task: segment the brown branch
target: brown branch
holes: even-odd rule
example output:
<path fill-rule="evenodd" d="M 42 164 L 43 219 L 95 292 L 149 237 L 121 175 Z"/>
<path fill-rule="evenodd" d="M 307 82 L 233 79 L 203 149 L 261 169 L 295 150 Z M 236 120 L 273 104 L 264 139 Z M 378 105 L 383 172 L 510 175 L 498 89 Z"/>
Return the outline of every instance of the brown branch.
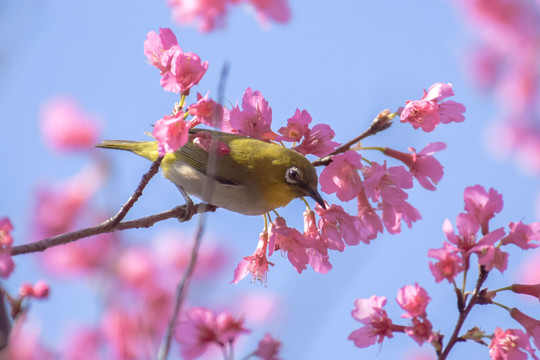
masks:
<path fill-rule="evenodd" d="M 98 225 L 83 229 L 54 236 L 43 240 L 23 245 L 12 247 L 11 252 L 12 256 L 44 251 L 49 248 L 69 243 L 90 236 L 122 230 L 138 228 L 148 228 L 161 221 L 172 218 L 176 218 L 180 221 L 183 222 L 188 214 L 186 204 L 161 213 L 141 218 L 134 220 L 126 221 L 115 224 L 111 221 L 114 217 Z M 195 213 L 202 213 L 215 211 L 216 207 L 209 204 L 202 203 L 194 205 L 195 209 Z"/>
<path fill-rule="evenodd" d="M 438 356 L 438 360 L 445 360 L 447 357 L 450 351 L 456 343 L 460 341 L 459 333 L 463 325 L 466 318 L 474 306 L 479 303 L 481 290 L 480 292 L 481 287 L 487 278 L 488 274 L 484 266 L 480 266 L 478 279 L 473 293 L 468 304 L 466 308 L 459 309 L 460 314 L 454 330 L 443 352 Z M 458 296 L 462 296 L 462 294 L 457 294 Z"/>
<path fill-rule="evenodd" d="M 148 172 L 143 175 L 139 184 L 134 193 L 130 196 L 128 200 L 120 209 L 115 215 L 103 223 L 109 223 L 113 226 L 121 222 L 131 208 L 141 195 L 144 189 L 153 176 L 159 171 L 159 168 L 163 159 L 163 156 L 160 156 L 153 162 Z"/>
<path fill-rule="evenodd" d="M 312 162 L 313 166 L 326 166 L 332 162 L 333 156 L 343 153 L 349 150 L 352 146 L 356 144 L 362 140 L 377 133 L 387 129 L 392 125 L 392 119 L 395 117 L 396 113 L 392 113 L 388 110 L 384 110 L 378 114 L 378 116 L 374 119 L 370 125 L 363 133 L 346 143 L 341 145 L 329 154 L 323 157 Z"/>
<path fill-rule="evenodd" d="M 32 243 L 18 246 L 12 247 L 11 252 L 13 256 L 17 255 L 43 251 L 51 247 L 66 244 L 84 238 L 104 233 L 114 232 L 120 230 L 136 228 L 148 228 L 157 222 L 172 218 L 176 218 L 181 222 L 189 220 L 194 213 L 203 213 L 209 211 L 213 211 L 217 208 L 208 204 L 199 204 L 195 206 L 195 210 L 191 214 L 188 210 L 188 206 L 179 206 L 168 211 L 158 214 L 145 217 L 135 220 L 121 222 L 142 194 L 144 189 L 153 176 L 158 172 L 163 157 L 159 157 L 152 164 L 148 172 L 143 175 L 139 184 L 134 192 L 116 214 L 99 225 L 71 232 L 65 233 Z"/>

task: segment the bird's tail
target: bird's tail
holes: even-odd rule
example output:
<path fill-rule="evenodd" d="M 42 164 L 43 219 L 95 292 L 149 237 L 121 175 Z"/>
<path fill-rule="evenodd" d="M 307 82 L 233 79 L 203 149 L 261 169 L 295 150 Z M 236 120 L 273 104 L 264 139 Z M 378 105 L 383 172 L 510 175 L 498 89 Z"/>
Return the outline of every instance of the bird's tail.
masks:
<path fill-rule="evenodd" d="M 158 157 L 157 146 L 157 141 L 149 141 L 141 142 L 137 141 L 117 140 L 104 140 L 101 144 L 94 145 L 99 148 L 116 149 L 128 151 L 132 152 L 147 159 L 151 161 L 155 161 Z"/>

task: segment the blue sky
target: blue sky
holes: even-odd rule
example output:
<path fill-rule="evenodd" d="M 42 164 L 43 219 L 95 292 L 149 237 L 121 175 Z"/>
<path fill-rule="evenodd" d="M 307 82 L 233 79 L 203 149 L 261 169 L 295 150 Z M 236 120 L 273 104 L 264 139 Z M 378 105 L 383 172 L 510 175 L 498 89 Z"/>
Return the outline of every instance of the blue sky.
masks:
<path fill-rule="evenodd" d="M 361 325 L 350 317 L 354 299 L 374 294 L 388 296 L 388 314 L 396 320 L 401 312 L 394 300 L 399 287 L 416 282 L 425 287 L 432 298 L 427 312 L 435 328 L 448 335 L 457 316 L 453 292 L 447 283 L 436 284 L 428 269 L 427 249 L 440 247 L 444 237 L 441 229 L 444 218 L 454 219 L 463 208 L 463 188 L 477 184 L 494 188 L 503 194 L 505 208 L 495 221 L 498 226 L 522 219 L 526 223 L 534 221 L 533 207 L 538 187 L 536 179 L 522 175 L 512 163 L 496 161 L 487 151 L 483 141 L 485 127 L 497 115 L 493 100 L 477 91 L 463 72 L 464 54 L 474 43 L 463 20 L 448 1 L 419 0 L 403 1 L 339 2 L 291 1 L 293 18 L 289 24 L 262 30 L 248 9 L 236 8 L 229 14 L 225 30 L 203 35 L 191 27 L 181 27 L 171 21 L 170 12 L 163 1 L 107 2 L 24 1 L 4 1 L 0 6 L 0 120 L 6 129 L 2 144 L 4 174 L 0 179 L 0 216 L 8 215 L 15 226 L 15 242 L 27 242 L 34 188 L 41 182 L 51 183 L 70 176 L 85 166 L 85 156 L 52 153 L 42 141 L 38 124 L 39 106 L 53 95 L 70 94 L 77 98 L 88 112 L 100 114 L 104 123 L 103 138 L 141 140 L 152 123 L 170 112 L 176 96 L 160 89 L 158 71 L 146 63 L 142 47 L 147 32 L 169 26 L 175 33 L 183 50 L 195 52 L 211 66 L 195 92 L 215 94 L 221 66 L 227 60 L 231 66 L 225 92 L 226 104 L 240 102 L 246 87 L 261 91 L 272 107 L 275 130 L 284 125 L 297 108 L 308 110 L 316 123 L 329 123 L 336 132 L 336 141 L 344 142 L 364 130 L 380 110 L 401 107 L 407 99 L 421 98 L 422 90 L 437 82 L 451 82 L 458 100 L 467 106 L 465 123 L 441 126 L 429 135 L 399 123 L 381 135 L 365 141 L 365 146 L 388 146 L 404 151 L 411 145 L 418 150 L 430 142 L 445 141 L 449 147 L 436 156 L 445 167 L 445 176 L 434 193 L 415 185 L 408 200 L 420 211 L 424 219 L 395 237 L 385 233 L 368 246 L 362 244 L 330 257 L 335 268 L 325 276 L 309 271 L 299 276 L 286 259 L 278 258 L 268 277 L 268 288 L 245 281 L 238 285 L 228 285 L 236 262 L 253 251 L 262 225 L 260 217 L 246 217 L 221 210 L 209 216 L 209 233 L 229 246 L 236 260 L 212 293 L 215 301 L 249 290 L 282 298 L 280 315 L 267 329 L 284 342 L 284 359 L 356 359 L 360 358 L 397 359 L 418 347 L 410 338 L 398 335 L 379 346 L 358 350 L 346 337 Z M 61 322 L 79 318 L 90 323 L 98 308 L 89 298 L 73 296 L 75 288 L 85 293 L 83 284 L 52 279 L 53 293 L 50 302 L 33 305 L 31 318 L 42 325 L 47 343 L 61 344 Z M 105 201 L 114 210 L 125 201 L 149 165 L 143 160 L 125 153 L 111 153 L 114 184 Z M 170 209 L 182 201 L 174 186 L 156 176 L 128 217 L 134 218 Z M 480 325 L 490 332 L 495 326 L 518 327 L 502 310 L 489 305 L 474 312 L 465 328 Z M 15 291 L 19 282 L 48 276 L 41 273 L 34 256 L 17 259 L 17 272 L 6 286 Z M 524 253 L 514 252 L 504 277 L 494 272 L 486 286 L 498 288 L 511 282 Z M 191 233 L 193 225 L 168 221 L 147 230 L 128 233 L 140 241 L 171 228 Z M 487 350 L 476 344 L 459 344 L 455 349 L 453 358 L 487 357 Z M 290 224 L 301 226 L 302 203 L 298 200 L 282 211 Z M 499 299 L 509 305 L 520 305 L 529 315 L 540 317 L 540 309 L 509 295 Z M 334 196 L 324 196 L 330 202 L 338 201 Z M 376 154 L 367 154 L 371 159 L 381 158 Z"/>

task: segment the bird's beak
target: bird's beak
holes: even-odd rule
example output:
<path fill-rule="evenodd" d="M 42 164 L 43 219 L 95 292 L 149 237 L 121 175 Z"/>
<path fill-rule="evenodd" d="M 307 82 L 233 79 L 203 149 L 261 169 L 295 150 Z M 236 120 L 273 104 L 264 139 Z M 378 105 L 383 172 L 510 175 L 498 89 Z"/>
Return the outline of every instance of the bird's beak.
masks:
<path fill-rule="evenodd" d="M 308 195 L 312 198 L 320 205 L 325 209 L 327 209 L 326 205 L 323 199 L 316 189 L 309 189 L 308 191 Z"/>

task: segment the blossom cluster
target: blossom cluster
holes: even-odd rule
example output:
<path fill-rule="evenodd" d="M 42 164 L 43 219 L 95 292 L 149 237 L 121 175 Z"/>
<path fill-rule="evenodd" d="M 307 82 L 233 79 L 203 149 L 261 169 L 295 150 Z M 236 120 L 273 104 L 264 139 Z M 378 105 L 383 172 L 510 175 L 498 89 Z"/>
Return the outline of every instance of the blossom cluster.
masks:
<path fill-rule="evenodd" d="M 310 265 L 316 272 L 327 273 L 332 267 L 329 258 L 329 250 L 344 251 L 345 247 L 357 245 L 361 242 L 368 244 L 386 229 L 391 234 L 400 233 L 402 221 L 409 227 L 421 217 L 420 212 L 408 202 L 407 190 L 412 188 L 414 178 L 427 190 L 436 190 L 435 186 L 443 177 L 443 167 L 432 154 L 447 147 L 442 141 L 429 144 L 417 153 L 414 148 L 409 148 L 410 154 L 387 147 L 377 149 L 389 157 L 402 162 L 404 166 L 388 166 L 386 161 L 381 164 L 370 160 L 366 166 L 362 164 L 363 156 L 352 149 L 332 156 L 332 162 L 323 169 L 319 177 L 322 191 L 328 194 L 335 194 L 341 202 L 356 201 L 358 209 L 356 215 L 348 214 L 341 205 L 331 204 L 325 209 L 317 204 L 314 211 L 308 207 L 304 213 L 304 232 L 287 226 L 285 219 L 278 217 L 261 233 L 259 243 L 253 255 L 244 258 L 235 270 L 233 282 L 236 283 L 251 273 L 253 279 L 265 282 L 267 272 L 272 264 L 266 258 L 279 249 L 289 260 L 299 274 Z M 292 142 L 292 148 L 305 155 L 325 156 L 334 152 L 339 143 L 332 141 L 334 133 L 328 124 L 319 124 L 309 128 L 312 119 L 307 111 L 297 109 L 293 117 L 288 119 L 287 126 L 279 129 L 277 134 L 271 130 L 271 108 L 257 91 L 257 100 L 253 100 L 253 93 L 249 88 L 244 95 L 242 113 L 236 107 L 225 113 L 222 129 L 268 141 Z M 443 123 L 463 120 L 464 105 L 454 103 L 448 106 L 434 106 L 429 110 L 410 110 L 406 116 L 402 110 L 402 121 L 413 125 L 437 121 Z M 453 94 L 450 84 L 436 83 L 428 91 L 434 99 L 421 101 L 432 101 Z M 409 100 L 405 109 L 414 107 Z M 431 125 L 424 130 L 429 132 L 433 129 Z M 317 222 L 315 214 L 320 218 Z"/>
<path fill-rule="evenodd" d="M 382 343 L 385 337 L 392 338 L 394 332 L 406 333 L 420 345 L 426 342 L 430 343 L 440 335 L 432 331 L 432 323 L 427 319 L 427 314 L 426 309 L 430 299 L 425 289 L 416 284 L 414 285 L 407 285 L 399 290 L 396 300 L 400 307 L 407 312 L 401 316 L 405 318 L 410 318 L 410 324 L 406 325 L 397 325 L 389 318 L 387 313 L 383 308 L 387 301 L 386 296 L 379 297 L 374 295 L 367 299 L 357 299 L 355 302 L 355 307 L 351 313 L 352 317 L 363 324 L 362 327 L 354 331 L 349 335 L 348 339 L 354 342 L 355 346 L 362 348 L 378 343 Z"/>
<path fill-rule="evenodd" d="M 244 325 L 244 318 L 234 318 L 228 311 L 224 311 L 217 314 L 206 308 L 196 307 L 185 311 L 184 318 L 179 321 L 176 330 L 176 336 L 181 348 L 181 354 L 183 358 L 189 360 L 197 358 L 205 353 L 212 347 L 216 347 L 221 348 L 222 352 L 227 355 L 226 358 L 232 358 L 234 344 L 239 336 L 251 332 Z M 281 346 L 281 342 L 272 337 L 272 335 L 267 333 L 260 341 L 256 350 L 249 356 L 264 360 L 279 360 L 278 356 Z"/>
<path fill-rule="evenodd" d="M 335 133 L 328 124 L 312 124 L 313 119 L 307 110 L 298 109 L 277 132 L 272 129 L 272 108 L 261 93 L 248 87 L 243 96 L 241 106 L 237 104 L 230 109 L 205 96 L 197 95 L 197 101 L 184 111 L 184 102 L 192 87 L 198 83 L 209 65 L 193 54 L 183 58 L 177 39 L 170 29 L 160 29 L 159 33 L 149 32 L 144 45 L 145 53 L 150 63 L 161 71 L 161 84 L 166 91 L 173 89 L 181 94 L 181 101 L 171 116 L 167 115 L 155 123 L 153 135 L 158 141 L 158 152 L 161 156 L 176 150 L 188 142 L 188 130 L 200 124 L 216 127 L 225 132 L 238 134 L 268 142 L 291 143 L 290 147 L 305 156 L 309 155 L 319 157 L 331 156 L 331 161 L 321 172 L 319 179 L 322 191 L 328 194 L 335 194 L 341 202 L 356 201 L 358 213 L 352 216 L 339 205 L 316 206 L 314 211 L 308 208 L 304 214 L 304 232 L 288 227 L 285 220 L 279 216 L 261 234 L 258 245 L 253 255 L 243 259 L 235 271 L 233 282 L 237 282 L 251 273 L 253 279 L 265 280 L 270 263 L 266 257 L 280 249 L 300 274 L 309 265 L 318 272 L 327 273 L 332 267 L 329 261 L 329 250 L 343 251 L 346 245 L 351 246 L 362 242 L 367 244 L 385 229 L 392 234 L 400 233 L 402 221 L 410 228 L 421 216 L 418 210 L 409 203 L 407 191 L 412 188 L 414 177 L 427 190 L 436 190 L 435 186 L 443 177 L 443 168 L 433 155 L 447 146 L 441 142 L 430 143 L 418 153 L 413 147 L 406 153 L 387 147 L 373 148 L 405 165 L 391 166 L 385 161 L 381 163 L 369 160 L 350 148 L 338 149 L 339 143 L 334 141 Z M 399 113 L 401 121 L 427 132 L 431 131 L 440 123 L 463 122 L 465 108 L 462 104 L 444 99 L 454 95 L 451 84 L 437 83 L 428 88 L 421 100 L 408 101 Z M 200 132 L 195 135 L 194 143 L 208 151 L 208 133 Z M 375 121 L 387 121 L 398 113 L 391 114 L 384 112 Z M 219 153 L 226 154 L 229 148 L 224 144 L 220 144 Z M 190 66 L 180 65 L 188 58 Z M 318 222 L 315 213 L 319 216 Z"/>
<path fill-rule="evenodd" d="M 429 268 L 437 283 L 445 279 L 454 286 L 454 291 L 458 298 L 458 308 L 461 315 L 466 317 L 475 304 L 493 304 L 505 308 L 513 319 L 523 326 L 524 330 L 496 328 L 493 334 L 487 334 L 477 326 L 459 336 L 460 341 L 472 340 L 483 343 L 483 338 L 490 338 L 489 352 L 492 360 L 509 359 L 524 359 L 529 355 L 534 359 L 538 359 L 530 340 L 540 350 L 540 321 L 525 314 L 518 309 L 507 307 L 493 301 L 498 292 L 506 290 L 540 299 L 540 284 L 516 284 L 496 290 L 480 289 L 490 272 L 495 268 L 502 273 L 507 269 L 508 253 L 502 250 L 503 246 L 512 244 L 524 250 L 537 248 L 540 244 L 540 222 L 525 224 L 521 221 L 509 223 L 507 232 L 502 228 L 490 230 L 491 221 L 503 208 L 503 197 L 495 190 L 476 185 L 466 188 L 464 192 L 465 212 L 459 214 L 456 221 L 457 234 L 448 218 L 443 225 L 443 231 L 447 239 L 442 248 L 429 250 L 428 255 L 438 261 L 429 263 Z M 433 331 L 431 322 L 427 319 L 426 308 L 430 298 L 424 289 L 415 284 L 406 286 L 399 290 L 397 300 L 400 307 L 407 312 L 401 317 L 411 318 L 411 325 L 395 325 L 383 308 L 387 298 L 374 296 L 367 299 L 357 299 L 351 316 L 363 324 L 361 328 L 352 332 L 349 337 L 357 347 L 365 347 L 381 342 L 386 338 L 392 338 L 394 333 L 399 332 L 409 334 L 420 346 L 425 342 L 431 343 L 439 356 L 447 354 L 459 338 L 455 337 L 447 339 L 447 348 L 443 348 L 442 336 L 439 332 Z M 471 266 L 472 254 L 476 255 L 480 271 L 475 289 L 469 297 L 465 291 L 466 277 Z M 458 289 L 455 277 L 462 272 L 464 277 L 462 289 Z M 460 330 L 463 323 L 458 322 L 453 337 Z"/>
<path fill-rule="evenodd" d="M 171 7 L 173 20 L 180 24 L 188 24 L 197 23 L 198 30 L 204 32 L 212 31 L 221 28 L 225 26 L 227 14 L 230 6 L 240 4 L 243 2 L 249 4 L 255 11 L 257 18 L 262 25 L 267 26 L 270 20 L 279 23 L 284 23 L 288 22 L 291 16 L 289 7 L 286 0 L 247 0 L 243 1 L 239 0 L 168 0 L 168 5 Z"/>
<path fill-rule="evenodd" d="M 497 116 L 492 120 L 485 137 L 489 147 L 496 156 L 506 157 L 513 155 L 518 167 L 529 174 L 540 175 L 540 163 L 538 154 L 540 150 L 540 110 L 536 103 L 540 92 L 540 73 L 538 65 L 538 59 L 540 55 L 540 26 L 540 2 L 533 0 L 462 0 L 453 2 L 459 10 L 467 25 L 474 30 L 474 44 L 470 45 L 467 52 L 468 76 L 477 85 L 480 90 L 492 97 Z M 540 214 L 540 202 L 538 202 L 536 214 Z"/>
<path fill-rule="evenodd" d="M 14 268 L 14 263 L 11 257 L 11 247 L 13 243 L 13 239 L 10 232 L 14 229 L 9 218 L 5 217 L 0 219 L 0 277 L 6 278 L 10 275 Z"/>
<path fill-rule="evenodd" d="M 496 268 L 502 273 L 506 270 L 508 261 L 508 253 L 502 250 L 504 246 L 512 244 L 525 250 L 538 247 L 540 239 L 540 223 L 525 224 L 521 221 L 508 223 L 508 232 L 501 228 L 490 230 L 490 220 L 503 209 L 503 203 L 502 196 L 494 189 L 487 190 L 479 185 L 465 188 L 464 194 L 465 206 L 465 212 L 459 214 L 456 220 L 457 234 L 454 230 L 450 220 L 446 219 L 443 225 L 443 230 L 447 240 L 443 244 L 442 248 L 429 250 L 429 256 L 438 261 L 429 263 L 430 269 L 437 283 L 445 279 L 452 283 L 458 274 L 469 269 L 471 255 L 475 254 L 478 258 L 478 263 L 485 267 L 486 272 Z"/>

